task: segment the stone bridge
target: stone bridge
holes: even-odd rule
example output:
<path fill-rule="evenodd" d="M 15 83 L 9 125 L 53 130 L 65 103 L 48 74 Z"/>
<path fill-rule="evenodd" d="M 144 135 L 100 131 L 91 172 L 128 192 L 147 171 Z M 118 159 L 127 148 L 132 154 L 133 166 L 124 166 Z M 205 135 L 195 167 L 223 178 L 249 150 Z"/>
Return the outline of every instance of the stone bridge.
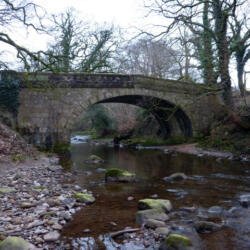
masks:
<path fill-rule="evenodd" d="M 124 103 L 136 105 L 149 110 L 156 118 L 160 125 L 162 134 L 166 137 L 173 135 L 180 134 L 187 137 L 208 131 L 212 123 L 223 107 L 220 97 L 215 89 L 208 88 L 204 85 L 200 85 L 179 81 L 158 79 L 139 75 L 99 74 L 71 73 L 15 73 L 15 77 L 19 80 L 21 88 L 19 94 L 19 104 L 17 119 L 18 130 L 25 136 L 29 142 L 39 146 L 45 146 L 49 147 L 56 143 L 69 142 L 71 130 L 73 126 L 83 115 L 86 110 L 92 105 L 98 103 Z"/>

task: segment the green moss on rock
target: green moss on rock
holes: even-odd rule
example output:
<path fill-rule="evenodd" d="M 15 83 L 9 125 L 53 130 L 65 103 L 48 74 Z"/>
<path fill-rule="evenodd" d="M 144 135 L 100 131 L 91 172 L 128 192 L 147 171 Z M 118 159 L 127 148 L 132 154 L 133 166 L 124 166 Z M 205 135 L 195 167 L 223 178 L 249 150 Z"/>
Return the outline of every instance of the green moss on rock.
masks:
<path fill-rule="evenodd" d="M 0 189 L 0 194 L 4 194 L 13 192 L 17 191 L 13 188 L 3 187 L 1 188 Z"/>
<path fill-rule="evenodd" d="M 111 169 L 107 169 L 105 175 L 105 179 L 108 183 L 110 181 L 117 182 L 130 182 L 135 181 L 135 174 L 125 170 L 123 170 L 116 168 L 109 168 Z"/>
<path fill-rule="evenodd" d="M 183 235 L 177 234 L 170 234 L 165 240 L 166 245 L 169 247 L 171 247 L 175 249 L 183 249 L 183 247 L 187 247 L 192 246 L 192 244 L 191 240 L 187 237 Z"/>
<path fill-rule="evenodd" d="M 95 202 L 95 199 L 93 195 L 88 193 L 84 193 L 78 192 L 74 194 L 74 197 L 77 201 L 82 202 L 87 204 L 91 204 L 91 203 Z"/>
<path fill-rule="evenodd" d="M 88 160 L 89 161 L 93 163 L 97 163 L 104 162 L 104 160 L 100 157 L 96 155 L 91 155 Z"/>
<path fill-rule="evenodd" d="M 139 200 L 138 204 L 138 208 L 141 210 L 150 209 L 156 209 L 160 210 L 161 209 L 167 212 L 171 211 L 172 209 L 172 205 L 170 201 L 166 199 L 153 199 L 147 198 L 149 199 L 145 199 Z"/>
<path fill-rule="evenodd" d="M 8 237 L 0 243 L 0 250 L 29 250 L 33 249 L 32 245 L 23 239 L 24 238 L 18 237 Z"/>

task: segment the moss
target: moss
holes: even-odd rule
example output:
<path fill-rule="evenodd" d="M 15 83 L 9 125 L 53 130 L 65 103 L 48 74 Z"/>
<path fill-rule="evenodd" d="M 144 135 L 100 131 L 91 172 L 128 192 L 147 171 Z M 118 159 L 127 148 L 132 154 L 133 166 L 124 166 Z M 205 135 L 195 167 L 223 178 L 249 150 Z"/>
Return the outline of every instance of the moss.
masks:
<path fill-rule="evenodd" d="M 150 198 L 146 199 L 139 200 L 138 205 L 139 209 L 143 209 L 141 210 L 148 209 L 162 209 L 168 212 L 172 209 L 172 205 L 170 201 L 169 200 L 161 199 L 148 199 Z"/>
<path fill-rule="evenodd" d="M 89 158 L 90 161 L 99 162 L 103 162 L 103 159 L 100 157 L 96 155 L 91 155 Z"/>
<path fill-rule="evenodd" d="M 136 175 L 125 170 L 123 170 L 116 168 L 110 168 L 112 169 L 107 169 L 105 175 L 105 181 L 108 182 L 134 182 L 136 179 Z"/>
<path fill-rule="evenodd" d="M 70 148 L 70 144 L 66 143 L 56 143 L 53 147 L 53 152 L 58 154 L 62 154 L 69 151 Z"/>
<path fill-rule="evenodd" d="M 74 197 L 77 201 L 89 204 L 89 203 L 93 203 L 95 200 L 94 196 L 92 194 L 86 193 L 85 193 L 78 192 L 74 194 Z"/>
<path fill-rule="evenodd" d="M 31 249 L 30 246 L 30 244 L 20 237 L 7 237 L 5 240 L 0 243 L 0 250 L 4 250 L 8 249 L 13 250 L 27 250 Z"/>
<path fill-rule="evenodd" d="M 164 140 L 159 138 L 144 137 L 140 138 L 142 137 L 135 137 L 137 138 L 133 138 L 126 140 L 124 140 L 123 143 L 128 146 L 135 146 L 140 145 L 145 147 L 148 146 L 158 146 L 166 144 Z"/>
<path fill-rule="evenodd" d="M 46 189 L 46 187 L 40 186 L 34 186 L 33 189 L 34 190 L 38 191 L 42 191 Z"/>
<path fill-rule="evenodd" d="M 2 187 L 4 188 L 0 188 L 0 194 L 4 194 L 13 192 L 17 191 L 13 188 L 8 188 Z"/>
<path fill-rule="evenodd" d="M 24 162 L 26 157 L 22 154 L 16 154 L 11 156 L 11 160 L 15 162 Z"/>
<path fill-rule="evenodd" d="M 123 143 L 128 146 L 135 146 L 140 145 L 145 147 L 152 146 L 172 145 L 176 144 L 180 144 L 184 143 L 188 141 L 188 138 L 181 136 L 175 136 L 164 140 L 165 139 L 160 138 L 150 137 L 141 137 L 131 138 L 127 140 L 124 140 Z"/>
<path fill-rule="evenodd" d="M 188 247 L 192 245 L 192 244 L 191 240 L 187 237 L 183 235 L 177 234 L 170 234 L 166 239 L 166 243 L 168 247 L 173 247 L 174 249 L 178 249 L 178 247 Z"/>
<path fill-rule="evenodd" d="M 168 138 L 165 142 L 166 145 L 173 145 L 185 143 L 188 141 L 188 138 L 187 138 L 183 136 L 175 136 Z"/>
<path fill-rule="evenodd" d="M 125 170 L 123 170 L 116 168 L 109 168 L 111 169 L 107 169 L 106 172 L 106 176 L 109 177 L 107 176 L 112 177 L 119 177 L 126 176 L 128 177 L 136 175 L 133 173 L 131 173 Z"/>

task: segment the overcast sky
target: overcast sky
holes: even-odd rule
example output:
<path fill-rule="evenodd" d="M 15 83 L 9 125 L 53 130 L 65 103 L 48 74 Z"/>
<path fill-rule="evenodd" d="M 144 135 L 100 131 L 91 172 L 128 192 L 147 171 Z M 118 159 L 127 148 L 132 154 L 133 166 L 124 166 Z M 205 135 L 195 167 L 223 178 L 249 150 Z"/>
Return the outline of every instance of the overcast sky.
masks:
<path fill-rule="evenodd" d="M 62 12 L 68 8 L 73 7 L 80 12 L 81 16 L 84 18 L 99 22 L 110 22 L 118 24 L 124 27 L 132 26 L 136 23 L 141 21 L 143 14 L 145 14 L 143 6 L 143 0 L 37 0 L 35 1 L 44 7 L 47 11 L 55 13 L 56 12 Z"/>
<path fill-rule="evenodd" d="M 34 0 L 34 2 L 44 8 L 48 14 L 48 15 L 61 13 L 72 7 L 77 11 L 77 13 L 82 20 L 93 24 L 104 25 L 112 25 L 117 26 L 122 29 L 127 36 L 132 36 L 132 34 L 139 30 L 137 28 L 145 28 L 149 25 L 149 19 L 145 18 L 147 12 L 144 6 L 144 0 Z M 34 50 L 46 49 L 46 45 L 48 41 L 47 37 L 45 36 L 42 37 L 33 30 L 23 31 L 23 29 L 14 29 L 14 34 L 15 39 L 19 41 L 24 45 Z M 154 21 L 152 18 L 150 22 Z"/>

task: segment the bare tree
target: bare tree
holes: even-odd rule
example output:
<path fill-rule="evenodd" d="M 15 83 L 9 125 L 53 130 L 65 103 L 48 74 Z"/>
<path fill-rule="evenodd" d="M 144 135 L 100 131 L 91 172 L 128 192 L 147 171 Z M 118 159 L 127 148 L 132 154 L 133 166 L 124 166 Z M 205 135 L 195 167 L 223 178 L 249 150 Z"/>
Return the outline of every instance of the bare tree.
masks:
<path fill-rule="evenodd" d="M 0 32 L 0 42 L 8 45 L 13 48 L 17 51 L 17 58 L 21 60 L 24 64 L 26 69 L 29 69 L 29 60 L 38 61 L 43 65 L 46 63 L 40 60 L 42 53 L 44 52 L 40 51 L 36 52 L 35 53 L 24 47 L 19 44 L 12 37 L 9 32 L 10 28 L 13 24 L 20 24 L 25 27 L 34 29 L 40 32 L 43 28 L 41 22 L 44 12 L 41 8 L 32 2 L 32 0 L 2 0 L 0 4 L 0 26 L 1 24 Z M 1 67 L 9 67 L 2 60 Z M 1 51 L 1 54 L 4 54 L 4 51 Z"/>
<path fill-rule="evenodd" d="M 215 53 L 218 58 L 218 75 L 220 80 L 219 84 L 223 90 L 224 99 L 226 104 L 230 106 L 232 105 L 231 87 L 231 80 L 229 72 L 230 52 L 229 47 L 228 30 L 229 18 L 234 15 L 238 6 L 244 3 L 244 0 L 215 0 L 211 1 L 207 0 L 189 0 L 185 1 L 173 0 L 148 0 L 148 5 L 147 6 L 151 11 L 159 14 L 168 19 L 169 22 L 164 33 L 172 31 L 180 25 L 184 25 L 196 34 L 197 30 L 203 34 L 202 43 L 203 41 L 203 50 L 206 54 L 206 61 L 203 61 L 203 64 L 206 68 L 207 72 L 204 71 L 204 76 L 210 76 L 209 71 L 213 70 L 213 60 L 208 58 L 208 53 Z M 215 45 L 216 52 L 212 51 L 212 40 Z"/>
<path fill-rule="evenodd" d="M 133 74 L 141 74 L 155 77 L 166 78 L 175 78 L 179 77 L 179 73 L 177 61 L 178 53 L 173 49 L 169 47 L 167 43 L 163 40 L 153 40 L 152 37 L 145 37 L 131 43 L 127 44 L 122 48 L 118 58 L 117 59 L 118 67 L 118 71 Z"/>
<path fill-rule="evenodd" d="M 243 96 L 245 95 L 246 88 L 245 83 L 243 79 L 245 65 L 250 58 L 250 30 L 248 26 L 249 24 L 250 19 L 245 14 L 240 20 L 239 17 L 235 14 L 232 19 L 230 23 L 231 33 L 232 31 L 232 37 L 231 41 L 230 46 L 231 51 L 235 57 L 236 61 L 237 72 L 238 84 L 242 97 Z"/>
<path fill-rule="evenodd" d="M 50 30 L 55 40 L 50 44 L 44 59 L 50 66 L 54 71 L 70 72 L 74 71 L 83 72 L 92 72 L 99 71 L 97 72 L 110 71 L 111 69 L 111 64 L 110 60 L 115 46 L 115 42 L 113 36 L 113 29 L 112 27 L 100 29 L 98 28 L 94 29 L 86 22 L 79 20 L 74 9 L 70 9 L 63 13 L 53 17 L 53 24 Z M 33 66 L 41 70 L 43 65 L 38 64 Z"/>

